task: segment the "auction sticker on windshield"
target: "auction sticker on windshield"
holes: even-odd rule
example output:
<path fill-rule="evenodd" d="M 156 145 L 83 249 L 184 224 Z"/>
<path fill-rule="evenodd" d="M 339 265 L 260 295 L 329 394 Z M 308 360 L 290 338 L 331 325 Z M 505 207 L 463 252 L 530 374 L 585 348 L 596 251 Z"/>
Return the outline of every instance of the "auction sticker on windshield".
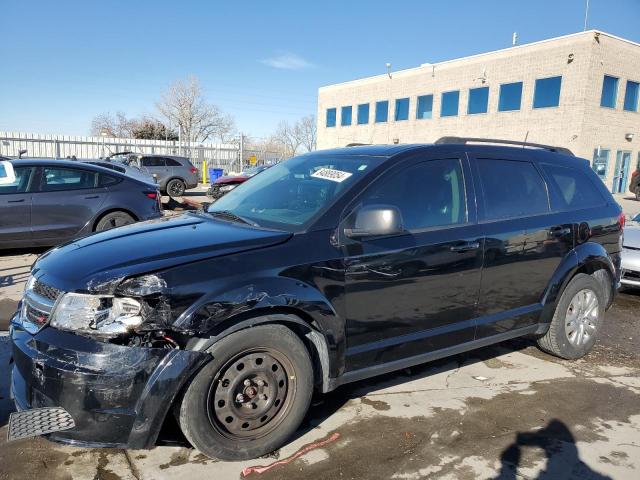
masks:
<path fill-rule="evenodd" d="M 327 168 L 322 168 L 317 171 L 311 175 L 311 177 L 324 179 L 329 180 L 340 183 L 349 178 L 353 173 L 333 169 Z"/>

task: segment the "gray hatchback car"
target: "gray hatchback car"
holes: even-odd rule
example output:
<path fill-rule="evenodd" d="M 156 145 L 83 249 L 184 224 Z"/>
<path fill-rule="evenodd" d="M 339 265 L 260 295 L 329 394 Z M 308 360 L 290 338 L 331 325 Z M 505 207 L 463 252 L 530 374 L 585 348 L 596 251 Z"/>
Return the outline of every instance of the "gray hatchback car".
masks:
<path fill-rule="evenodd" d="M 74 238 L 143 220 L 148 220 L 162 216 L 158 186 L 99 166 L 75 161 L 44 159 L 10 160 L 12 168 L 11 178 L 0 182 L 0 248 L 14 248 L 32 246 L 49 246 L 58 245 Z"/>
<path fill-rule="evenodd" d="M 144 154 L 128 154 L 124 160 L 119 160 L 128 165 L 137 167 L 142 171 L 150 174 L 154 176 L 160 188 L 160 191 L 174 197 L 178 197 L 183 195 L 185 190 L 197 187 L 199 180 L 199 171 L 191 162 L 188 158 L 179 156 Z"/>

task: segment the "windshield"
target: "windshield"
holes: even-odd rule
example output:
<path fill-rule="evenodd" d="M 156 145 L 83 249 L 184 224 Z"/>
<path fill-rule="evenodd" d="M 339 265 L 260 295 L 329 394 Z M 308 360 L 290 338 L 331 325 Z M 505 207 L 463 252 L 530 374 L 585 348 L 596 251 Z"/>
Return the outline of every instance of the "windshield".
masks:
<path fill-rule="evenodd" d="M 228 193 L 209 207 L 208 212 L 229 212 L 261 226 L 271 227 L 294 231 L 302 229 L 315 215 L 328 207 L 363 176 L 383 161 L 385 157 L 355 156 L 325 156 L 315 154 L 293 158 L 273 166 Z"/>

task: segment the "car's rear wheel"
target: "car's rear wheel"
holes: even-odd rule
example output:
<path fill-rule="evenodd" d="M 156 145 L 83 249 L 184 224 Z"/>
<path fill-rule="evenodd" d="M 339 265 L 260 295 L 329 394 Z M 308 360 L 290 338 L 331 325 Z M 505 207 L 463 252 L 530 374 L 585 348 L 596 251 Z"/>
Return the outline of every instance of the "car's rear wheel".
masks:
<path fill-rule="evenodd" d="M 169 196 L 174 197 L 179 197 L 183 195 L 186 189 L 186 185 L 182 180 L 178 179 L 173 179 L 168 182 L 167 187 L 167 192 Z"/>
<path fill-rule="evenodd" d="M 243 460 L 258 457 L 281 447 L 300 425 L 309 406 L 313 387 L 313 369 L 307 349 L 295 333 L 281 325 L 264 325 L 236 332 L 216 343 L 209 351 L 213 358 L 195 377 L 187 388 L 180 404 L 178 417 L 182 431 L 193 446 L 208 456 L 225 460 Z"/>
<path fill-rule="evenodd" d="M 98 232 L 104 231 L 130 224 L 135 223 L 135 220 L 132 216 L 125 212 L 119 211 L 111 212 L 100 219 L 96 226 L 95 231 Z"/>
<path fill-rule="evenodd" d="M 577 274 L 566 287 L 558 303 L 549 329 L 546 334 L 538 340 L 538 344 L 543 350 L 565 359 L 577 359 L 587 354 L 594 345 L 599 331 L 603 323 L 605 307 L 605 300 L 600 283 L 592 276 L 585 274 Z"/>

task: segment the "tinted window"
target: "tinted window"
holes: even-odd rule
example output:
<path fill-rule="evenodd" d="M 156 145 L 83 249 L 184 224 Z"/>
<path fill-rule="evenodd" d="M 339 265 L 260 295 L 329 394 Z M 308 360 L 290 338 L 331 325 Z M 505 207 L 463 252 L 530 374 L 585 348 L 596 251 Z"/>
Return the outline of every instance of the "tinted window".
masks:
<path fill-rule="evenodd" d="M 596 173 L 596 174 L 602 178 L 606 178 L 609 156 L 610 151 L 607 149 L 594 149 L 594 155 L 593 159 L 592 168 Z"/>
<path fill-rule="evenodd" d="M 502 84 L 500 87 L 498 111 L 509 111 L 520 110 L 521 105 L 522 89 L 523 85 L 522 82 L 514 82 L 516 83 Z"/>
<path fill-rule="evenodd" d="M 401 99 L 396 99 L 395 106 L 395 121 L 407 120 L 409 113 L 409 98 L 403 98 Z"/>
<path fill-rule="evenodd" d="M 441 117 L 452 116 L 458 115 L 459 97 L 459 91 L 443 92 L 442 94 L 441 101 Z"/>
<path fill-rule="evenodd" d="M 165 160 L 167 166 L 177 167 L 181 167 L 183 166 L 181 163 L 174 159 L 166 157 Z"/>
<path fill-rule="evenodd" d="M 603 79 L 603 83 L 601 97 L 601 107 L 615 108 L 616 104 L 618 83 L 618 78 L 606 75 L 605 75 Z"/>
<path fill-rule="evenodd" d="M 533 108 L 541 108 L 554 107 L 559 105 L 562 76 L 557 76 L 555 77 L 545 78 L 536 80 L 535 85 Z"/>
<path fill-rule="evenodd" d="M 553 207 L 573 209 L 575 210 L 597 206 L 604 204 L 604 199 L 594 184 L 585 173 L 573 168 L 558 166 L 559 165 L 542 164 L 542 167 L 549 177 L 559 193 L 562 205 Z"/>
<path fill-rule="evenodd" d="M 336 125 L 336 108 L 328 108 L 326 112 L 326 126 L 329 127 L 335 127 Z"/>
<path fill-rule="evenodd" d="M 416 119 L 428 119 L 432 118 L 433 100 L 433 95 L 424 95 L 418 97 L 417 102 Z"/>
<path fill-rule="evenodd" d="M 343 106 L 341 109 L 341 125 L 343 126 L 347 126 L 351 125 L 352 121 L 352 107 L 350 106 Z"/>
<path fill-rule="evenodd" d="M 14 182 L 10 184 L 0 185 L 0 194 L 10 194 L 23 193 L 27 191 L 30 181 L 31 175 L 34 169 L 30 167 L 17 167 L 13 169 L 16 177 Z"/>
<path fill-rule="evenodd" d="M 366 104 L 362 104 L 358 105 L 357 119 L 357 123 L 360 124 L 367 124 L 369 121 L 369 105 L 368 103 Z"/>
<path fill-rule="evenodd" d="M 99 174 L 98 185 L 100 187 L 105 187 L 117 184 L 121 179 L 113 176 L 101 173 Z"/>
<path fill-rule="evenodd" d="M 635 112 L 638 110 L 639 88 L 640 87 L 639 82 L 627 81 L 624 102 L 624 110 L 629 111 Z"/>
<path fill-rule="evenodd" d="M 142 165 L 146 167 L 163 167 L 166 165 L 164 157 L 143 157 L 142 160 Z"/>
<path fill-rule="evenodd" d="M 377 101 L 376 104 L 375 119 L 376 123 L 387 122 L 388 118 L 388 101 Z"/>
<path fill-rule="evenodd" d="M 460 161 L 456 159 L 448 160 L 434 160 L 418 164 L 396 173 L 389 177 L 385 178 L 366 195 L 363 204 L 384 204 L 397 206 L 402 214 L 405 228 L 410 230 L 464 223 L 467 217 L 463 176 Z"/>
<path fill-rule="evenodd" d="M 531 163 L 506 160 L 478 159 L 478 164 L 485 202 L 485 215 L 488 220 L 511 218 L 538 214 L 548 212 L 549 208 L 547 193 L 543 179 Z"/>
<path fill-rule="evenodd" d="M 474 88 L 469 90 L 468 114 L 487 113 L 488 107 L 489 87 L 480 87 L 478 88 Z"/>
<path fill-rule="evenodd" d="M 94 188 L 96 184 L 97 173 L 81 169 L 65 168 L 44 167 L 43 171 L 42 186 L 42 191 L 58 191 L 79 189 Z"/>

